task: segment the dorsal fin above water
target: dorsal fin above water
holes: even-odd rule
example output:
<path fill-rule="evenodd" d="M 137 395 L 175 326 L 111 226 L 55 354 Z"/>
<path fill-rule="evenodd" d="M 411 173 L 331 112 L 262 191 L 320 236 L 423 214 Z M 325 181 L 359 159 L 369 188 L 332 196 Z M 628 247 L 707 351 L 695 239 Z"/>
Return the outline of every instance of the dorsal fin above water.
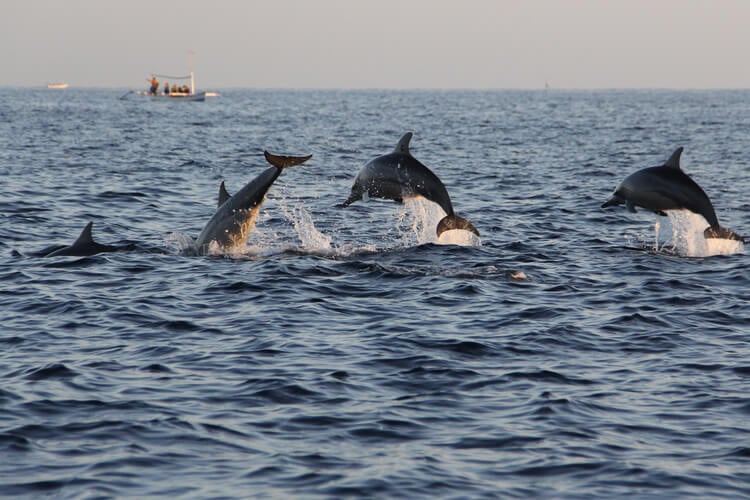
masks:
<path fill-rule="evenodd" d="M 683 151 L 683 147 L 678 147 L 672 154 L 664 165 L 665 167 L 674 168 L 680 170 L 680 157 Z"/>
<path fill-rule="evenodd" d="M 402 137 L 399 141 L 394 150 L 395 153 L 400 153 L 410 155 L 409 145 L 411 140 L 413 136 L 413 132 L 408 132 L 402 136 Z"/>
<path fill-rule="evenodd" d="M 231 196 L 228 192 L 225 187 L 225 183 L 226 182 L 222 181 L 219 188 L 218 201 L 218 206 L 220 206 L 230 198 L 231 198 Z"/>
<path fill-rule="evenodd" d="M 77 239 L 72 246 L 75 247 L 90 245 L 94 243 L 92 233 L 93 222 L 90 221 L 84 228 Z"/>

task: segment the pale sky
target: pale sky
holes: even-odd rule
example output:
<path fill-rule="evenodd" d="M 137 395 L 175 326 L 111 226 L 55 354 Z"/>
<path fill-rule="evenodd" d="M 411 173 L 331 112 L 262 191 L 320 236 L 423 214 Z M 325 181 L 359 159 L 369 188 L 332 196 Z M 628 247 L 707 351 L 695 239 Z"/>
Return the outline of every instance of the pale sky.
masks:
<path fill-rule="evenodd" d="M 0 86 L 42 86 L 49 82 L 64 81 L 75 87 L 146 87 L 145 80 L 151 73 L 180 74 L 189 73 L 189 53 L 192 49 L 198 89 L 245 88 L 542 88 L 547 81 L 552 88 L 750 88 L 750 1 L 740 0 L 186 0 L 11 0 L 4 3 L 0 17 Z"/>

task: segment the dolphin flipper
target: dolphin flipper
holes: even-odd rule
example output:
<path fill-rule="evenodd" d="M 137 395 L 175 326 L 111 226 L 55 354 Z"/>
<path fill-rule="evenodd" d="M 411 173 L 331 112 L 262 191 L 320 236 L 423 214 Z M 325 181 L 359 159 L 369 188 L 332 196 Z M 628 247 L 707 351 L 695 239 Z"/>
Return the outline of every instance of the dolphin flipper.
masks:
<path fill-rule="evenodd" d="M 440 220 L 436 229 L 438 239 L 442 233 L 449 230 L 460 229 L 469 231 L 480 237 L 479 232 L 470 221 L 454 214 L 453 215 L 449 215 Z"/>
<path fill-rule="evenodd" d="M 627 210 L 632 213 L 636 213 L 637 212 L 635 204 L 631 201 L 630 200 L 626 200 L 625 203 Z"/>
<path fill-rule="evenodd" d="M 606 208 L 612 206 L 621 205 L 623 202 L 622 198 L 616 195 L 613 195 L 610 199 L 603 204 L 602 203 L 601 208 Z"/>

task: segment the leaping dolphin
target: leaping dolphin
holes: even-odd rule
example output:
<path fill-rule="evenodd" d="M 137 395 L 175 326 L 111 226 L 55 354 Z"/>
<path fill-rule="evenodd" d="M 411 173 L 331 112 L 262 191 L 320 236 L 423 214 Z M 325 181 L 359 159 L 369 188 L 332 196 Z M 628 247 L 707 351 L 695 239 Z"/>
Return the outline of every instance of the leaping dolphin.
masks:
<path fill-rule="evenodd" d="M 97 243 L 93 238 L 92 234 L 93 222 L 89 221 L 77 239 L 71 245 L 65 246 L 52 246 L 35 254 L 46 257 L 69 256 L 89 256 L 106 252 L 114 252 L 120 250 L 126 250 L 130 247 L 121 247 Z"/>
<path fill-rule="evenodd" d="M 196 241 L 196 246 L 200 254 L 206 254 L 210 244 L 215 241 L 223 250 L 230 251 L 243 245 L 254 225 L 258 213 L 269 189 L 274 182 L 285 168 L 301 164 L 310 159 L 312 155 L 300 157 L 274 155 L 265 150 L 264 155 L 266 159 L 272 166 L 267 169 L 232 196 L 227 192 L 222 181 L 219 193 L 219 205 L 215 213 L 205 226 Z"/>
<path fill-rule="evenodd" d="M 346 207 L 358 200 L 362 199 L 365 194 L 370 197 L 389 199 L 399 202 L 406 198 L 421 196 L 441 206 L 447 215 L 437 224 L 436 232 L 438 237 L 445 231 L 453 229 L 462 229 L 470 231 L 479 236 L 478 230 L 467 220 L 455 214 L 446 188 L 437 176 L 410 153 L 409 144 L 413 134 L 408 131 L 400 140 L 393 152 L 376 158 L 367 163 L 356 176 L 349 198 L 340 206 Z"/>
<path fill-rule="evenodd" d="M 650 210 L 665 217 L 667 210 L 685 209 L 700 215 L 708 222 L 709 226 L 704 232 L 704 238 L 712 238 L 729 239 L 744 242 L 744 238 L 730 230 L 720 226 L 712 204 L 708 197 L 701 187 L 679 167 L 680 157 L 684 148 L 679 146 L 663 166 L 645 168 L 630 175 L 621 182 L 610 199 L 601 206 L 604 208 L 615 205 L 625 204 L 629 211 L 636 212 L 636 206 Z"/>

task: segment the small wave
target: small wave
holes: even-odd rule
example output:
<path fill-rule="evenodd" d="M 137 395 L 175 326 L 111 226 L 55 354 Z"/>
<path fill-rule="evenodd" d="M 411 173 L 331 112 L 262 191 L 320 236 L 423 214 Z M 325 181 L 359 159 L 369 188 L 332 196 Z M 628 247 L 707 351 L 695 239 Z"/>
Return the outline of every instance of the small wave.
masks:
<path fill-rule="evenodd" d="M 72 378 L 78 373 L 61 363 L 54 363 L 38 368 L 34 368 L 29 370 L 24 378 L 35 381 L 48 380 L 59 380 Z"/>

